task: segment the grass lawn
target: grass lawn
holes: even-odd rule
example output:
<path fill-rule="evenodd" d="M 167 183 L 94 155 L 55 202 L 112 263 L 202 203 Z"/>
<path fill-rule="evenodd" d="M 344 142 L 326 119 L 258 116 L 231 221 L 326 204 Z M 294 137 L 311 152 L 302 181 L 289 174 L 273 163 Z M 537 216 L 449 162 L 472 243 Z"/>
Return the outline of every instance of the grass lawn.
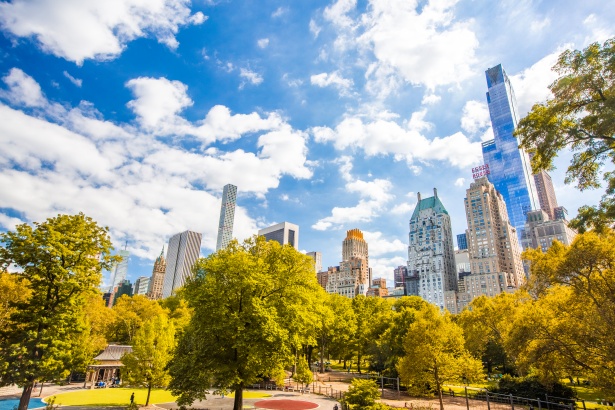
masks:
<path fill-rule="evenodd" d="M 135 393 L 135 402 L 140 405 L 144 405 L 147 397 L 147 389 L 129 388 L 108 388 L 104 389 L 91 389 L 59 394 L 55 395 L 56 399 L 54 404 L 65 406 L 124 406 L 130 403 L 130 397 L 133 392 Z M 161 403 L 174 402 L 175 398 L 169 391 L 160 389 L 152 389 L 150 397 L 150 404 Z M 270 394 L 263 393 L 256 391 L 244 391 L 243 398 L 247 399 L 252 398 L 260 398 L 271 397 Z M 232 394 L 226 397 L 235 397 Z"/>

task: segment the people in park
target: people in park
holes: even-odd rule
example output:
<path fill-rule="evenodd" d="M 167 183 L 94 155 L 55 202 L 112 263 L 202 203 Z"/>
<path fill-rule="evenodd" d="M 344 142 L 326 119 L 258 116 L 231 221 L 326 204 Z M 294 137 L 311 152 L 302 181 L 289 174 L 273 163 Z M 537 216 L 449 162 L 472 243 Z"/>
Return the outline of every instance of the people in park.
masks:
<path fill-rule="evenodd" d="M 134 393 L 133 391 L 130 397 L 130 404 L 134 404 Z"/>

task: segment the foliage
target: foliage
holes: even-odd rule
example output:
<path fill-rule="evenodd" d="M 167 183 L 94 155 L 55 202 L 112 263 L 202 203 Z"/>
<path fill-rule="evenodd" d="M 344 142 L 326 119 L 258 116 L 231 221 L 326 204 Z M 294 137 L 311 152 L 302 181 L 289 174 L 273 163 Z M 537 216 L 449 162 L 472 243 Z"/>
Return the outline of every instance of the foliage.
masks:
<path fill-rule="evenodd" d="M 26 410 L 35 379 L 50 380 L 62 378 L 68 373 L 73 355 L 80 341 L 80 336 L 86 328 L 85 307 L 90 296 L 98 293 L 102 269 L 109 269 L 115 259 L 109 255 L 112 248 L 107 229 L 98 226 L 91 218 L 80 215 L 59 215 L 40 223 L 18 225 L 15 230 L 0 234 L 0 272 L 13 265 L 20 269 L 21 285 L 29 295 L 28 299 L 9 301 L 9 308 L 14 309 L 9 317 L 10 325 L 0 329 L 0 385 L 16 384 L 24 388 L 19 409 Z"/>
<path fill-rule="evenodd" d="M 158 302 L 162 308 L 168 311 L 168 316 L 175 328 L 177 335 L 181 334 L 190 321 L 192 314 L 192 309 L 189 308 L 187 303 L 181 295 L 181 291 L 166 298 L 158 300 Z"/>
<path fill-rule="evenodd" d="M 122 344 L 131 344 L 137 332 L 143 325 L 147 321 L 158 316 L 166 314 L 164 310 L 158 302 L 149 299 L 143 295 L 133 295 L 135 296 L 122 295 L 112 309 L 112 317 L 107 332 L 107 340 Z"/>
<path fill-rule="evenodd" d="M 371 409 L 375 410 L 373 406 L 377 404 L 376 400 L 380 399 L 380 391 L 378 386 L 374 380 L 354 378 L 351 383 L 348 390 L 344 395 L 342 400 L 343 404 L 351 410 L 358 410 Z"/>
<path fill-rule="evenodd" d="M 294 352 L 309 340 L 304 339 L 305 329 L 311 328 L 318 320 L 315 306 L 323 296 L 323 291 L 316 281 L 311 258 L 298 252 L 291 246 L 282 246 L 274 241 L 266 242 L 263 237 L 253 237 L 240 244 L 234 241 L 226 248 L 198 261 L 194 268 L 194 277 L 185 284 L 184 296 L 194 313 L 178 344 L 174 357 L 169 366 L 172 379 L 169 387 L 173 393 L 179 395 L 178 404 L 187 405 L 198 399 L 204 399 L 209 387 L 235 391 L 235 410 L 242 409 L 243 388 L 265 377 L 275 376 L 294 362 Z"/>
<path fill-rule="evenodd" d="M 122 361 L 125 366 L 125 380 L 130 385 L 144 386 L 148 388 L 148 394 L 145 405 L 149 405 L 149 393 L 152 387 L 167 387 L 170 377 L 166 368 L 172 356 L 172 352 L 175 345 L 175 330 L 173 325 L 165 315 L 160 315 L 145 322 L 143 326 L 138 330 L 133 341 L 132 352 L 123 357 Z"/>
<path fill-rule="evenodd" d="M 495 393 L 506 394 L 511 394 L 515 396 L 538 399 L 544 399 L 546 395 L 561 398 L 574 398 L 575 396 L 573 389 L 558 382 L 554 383 L 548 387 L 542 384 L 537 376 L 515 377 L 508 375 L 504 375 L 499 381 L 498 388 L 493 390 Z"/>
<path fill-rule="evenodd" d="M 92 293 L 87 299 L 85 303 L 83 321 L 84 319 L 84 330 L 79 336 L 71 358 L 71 370 L 84 373 L 94 357 L 107 346 L 107 341 L 105 335 L 106 327 L 107 327 L 111 311 L 106 307 L 104 301 L 99 293 Z"/>
<path fill-rule="evenodd" d="M 352 299 L 352 307 L 356 321 L 356 331 L 354 340 L 351 341 L 357 360 L 357 371 L 361 373 L 361 367 L 363 359 L 369 358 L 374 343 L 387 328 L 393 313 L 389 301 L 381 298 L 371 297 L 366 297 L 361 294 Z"/>
<path fill-rule="evenodd" d="M 575 181 L 580 190 L 599 187 L 601 172 L 606 163 L 615 164 L 615 39 L 609 39 L 604 44 L 594 43 L 583 50 L 568 50 L 562 53 L 553 69 L 560 77 L 549 87 L 553 96 L 544 103 L 534 105 L 530 113 L 520 121 L 516 134 L 521 138 L 521 145 L 532 155 L 532 167 L 534 172 L 553 169 L 554 158 L 564 149 L 570 149 L 575 153 L 567 172 L 566 183 Z M 574 224 L 582 230 L 593 227 L 599 230 L 615 224 L 615 171 L 609 171 L 602 175 L 607 184 L 606 192 L 598 206 L 586 206 L 581 208 Z"/>
<path fill-rule="evenodd" d="M 25 301 L 29 298 L 31 293 L 27 279 L 16 273 L 11 274 L 11 273 L 0 271 L 0 330 L 9 326 L 11 316 L 16 312 L 16 304 Z"/>
<path fill-rule="evenodd" d="M 481 362 L 471 357 L 464 347 L 464 340 L 461 328 L 452 321 L 449 314 L 442 314 L 436 306 L 426 303 L 416 314 L 414 320 L 410 325 L 404 340 L 405 355 L 398 363 L 400 378 L 408 387 L 409 394 L 427 394 L 433 389 L 438 393 L 441 409 L 443 409 L 441 390 L 444 383 L 460 382 L 464 380 L 470 382 L 482 380 L 484 376 Z"/>
<path fill-rule="evenodd" d="M 508 345 L 518 358 L 519 365 L 522 370 L 535 372 L 544 384 L 554 382 L 570 374 L 585 375 L 606 399 L 615 400 L 615 339 L 611 333 L 615 325 L 615 232 L 606 228 L 602 233 L 590 232 L 578 235 L 569 247 L 555 242 L 546 253 L 534 250 L 524 252 L 523 257 L 530 261 L 532 274 L 528 288 L 537 299 L 526 306 L 515 321 Z"/>
<path fill-rule="evenodd" d="M 353 353 L 352 342 L 355 338 L 357 328 L 356 325 L 356 316 L 352 307 L 352 300 L 337 294 L 328 294 L 325 298 L 325 302 L 320 312 L 321 324 L 319 338 L 319 347 L 321 350 L 321 372 L 324 372 L 324 365 L 325 351 L 334 357 L 342 359 L 350 359 Z"/>
<path fill-rule="evenodd" d="M 56 410 L 59 406 L 59 404 L 55 404 L 56 400 L 56 398 L 57 397 L 53 396 L 45 399 L 45 405 L 44 409 L 47 410 Z"/>
<path fill-rule="evenodd" d="M 304 356 L 300 356 L 297 361 L 297 368 L 294 376 L 294 380 L 303 384 L 310 384 L 313 380 L 313 375 L 306 360 Z"/>

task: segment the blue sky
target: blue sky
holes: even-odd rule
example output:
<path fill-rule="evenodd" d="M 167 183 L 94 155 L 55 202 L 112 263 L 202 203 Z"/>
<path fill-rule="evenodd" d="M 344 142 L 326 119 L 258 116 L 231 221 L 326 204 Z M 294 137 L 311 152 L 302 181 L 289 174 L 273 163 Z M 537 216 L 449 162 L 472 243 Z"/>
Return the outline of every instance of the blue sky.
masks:
<path fill-rule="evenodd" d="M 549 95 L 547 87 L 556 77 L 550 69 L 561 51 L 612 38 L 615 9 L 603 1 L 476 1 L 348 0 L 285 2 L 277 1 L 99 0 L 16 0 L 0 3 L 0 229 L 7 230 L 22 222 L 41 221 L 56 214 L 84 212 L 109 228 L 117 249 L 127 241 L 130 252 L 129 279 L 151 274 L 153 260 L 171 235 L 189 229 L 203 233 L 202 255 L 210 254 L 215 245 L 222 187 L 228 182 L 239 186 L 234 235 L 242 239 L 271 224 L 287 221 L 300 225 L 300 250 L 322 252 L 324 267 L 339 264 L 346 229 L 360 228 L 367 237 L 374 277 L 383 276 L 392 282 L 392 269 L 407 260 L 408 220 L 416 203 L 416 192 L 429 196 L 435 186 L 451 216 L 454 235 L 466 229 L 463 199 L 470 182 L 472 167 L 481 163 L 480 141 L 492 138 L 485 98 L 485 69 L 501 63 L 511 79 L 522 114 Z M 600 190 L 582 193 L 564 184 L 564 172 L 571 155 L 563 153 L 552 176 L 559 202 L 574 216 L 579 205 L 598 203 Z"/>

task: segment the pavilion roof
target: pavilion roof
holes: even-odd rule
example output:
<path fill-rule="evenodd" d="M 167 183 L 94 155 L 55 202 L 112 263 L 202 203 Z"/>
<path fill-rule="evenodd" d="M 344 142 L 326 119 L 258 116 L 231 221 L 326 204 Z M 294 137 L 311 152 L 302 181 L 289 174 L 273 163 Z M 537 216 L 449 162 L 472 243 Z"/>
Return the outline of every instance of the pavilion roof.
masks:
<path fill-rule="evenodd" d="M 128 353 L 132 352 L 132 347 L 127 345 L 109 345 L 98 355 L 93 359 L 102 362 L 118 362 L 121 360 L 122 356 Z"/>

